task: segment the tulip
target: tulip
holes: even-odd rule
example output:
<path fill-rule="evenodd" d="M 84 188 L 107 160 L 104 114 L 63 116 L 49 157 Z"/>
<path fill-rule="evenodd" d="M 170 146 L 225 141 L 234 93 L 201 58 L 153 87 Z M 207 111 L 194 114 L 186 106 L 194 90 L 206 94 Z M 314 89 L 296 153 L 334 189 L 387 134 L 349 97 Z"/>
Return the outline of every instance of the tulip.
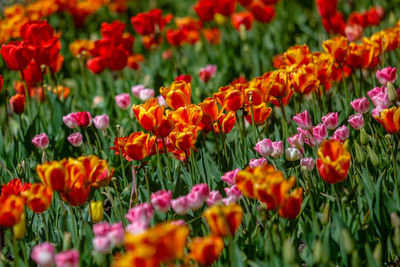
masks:
<path fill-rule="evenodd" d="M 293 147 L 286 149 L 285 152 L 286 159 L 289 161 L 294 161 L 299 160 L 302 156 L 300 150 L 296 148 L 291 148 Z"/>
<path fill-rule="evenodd" d="M 96 237 L 92 240 L 94 252 L 95 251 L 102 254 L 106 254 L 110 252 L 111 248 L 111 241 L 109 238 L 105 237 Z"/>
<path fill-rule="evenodd" d="M 303 170 L 311 172 L 314 169 L 315 161 L 314 159 L 310 157 L 305 157 L 307 158 L 303 158 L 300 160 L 300 164 L 302 169 Z"/>
<path fill-rule="evenodd" d="M 229 185 L 234 185 L 235 183 L 235 178 L 237 174 L 240 170 L 241 169 L 237 168 L 233 170 L 225 173 L 222 177 L 221 175 L 221 180 L 225 182 Z"/>
<path fill-rule="evenodd" d="M 55 255 L 55 261 L 56 267 L 79 267 L 79 251 L 74 249 L 73 249 L 62 252 L 61 252 Z"/>
<path fill-rule="evenodd" d="M 168 87 L 161 87 L 160 90 L 161 95 L 164 97 L 168 106 L 175 110 L 181 107 L 188 106 L 191 102 L 191 84 L 181 80 L 182 81 L 175 81 Z"/>
<path fill-rule="evenodd" d="M 281 141 L 274 141 L 276 142 L 272 142 L 272 146 L 273 150 L 271 154 L 272 157 L 275 158 L 279 158 L 283 153 L 283 142 Z"/>
<path fill-rule="evenodd" d="M 269 139 L 264 139 L 260 141 L 259 141 L 254 148 L 255 151 L 260 155 L 264 157 L 270 156 L 274 151 L 273 144 L 272 146 L 272 141 Z"/>
<path fill-rule="evenodd" d="M 3 87 L 4 80 L 2 75 L 0 75 L 0 93 Z"/>
<path fill-rule="evenodd" d="M 348 123 L 356 130 L 357 130 L 361 129 L 364 125 L 364 119 L 362 114 L 360 113 L 356 113 L 358 114 L 351 115 L 348 120 Z"/>
<path fill-rule="evenodd" d="M 393 107 L 391 108 L 382 110 L 379 114 L 374 117 L 379 123 L 383 125 L 388 133 L 391 134 L 399 133 L 400 131 L 400 107 Z"/>
<path fill-rule="evenodd" d="M 200 79 L 205 83 L 207 83 L 211 78 L 215 76 L 217 70 L 217 66 L 215 65 L 208 65 L 205 67 L 200 69 L 199 74 Z"/>
<path fill-rule="evenodd" d="M 369 102 L 367 98 L 365 97 L 361 97 L 363 98 L 356 99 L 352 101 L 350 103 L 353 108 L 356 112 L 364 114 L 368 112 L 369 110 Z"/>
<path fill-rule="evenodd" d="M 234 202 L 238 201 L 242 196 L 242 194 L 241 192 L 236 185 L 234 185 L 229 188 L 230 187 L 228 187 L 224 189 L 227 196 L 229 198 Z"/>
<path fill-rule="evenodd" d="M 148 225 L 151 221 L 153 217 L 154 212 L 153 209 L 149 203 L 143 203 L 145 204 L 140 204 L 129 210 L 125 217 L 126 217 L 129 222 L 132 223 L 137 222 L 141 222 Z"/>
<path fill-rule="evenodd" d="M 63 116 L 63 121 L 66 126 L 71 129 L 73 129 L 79 126 L 79 125 L 78 121 L 77 121 L 74 113 L 71 113 L 65 116 Z"/>
<path fill-rule="evenodd" d="M 347 126 L 343 125 L 343 126 L 337 128 L 333 135 L 333 139 L 337 140 L 342 142 L 348 139 L 349 135 L 349 130 Z"/>
<path fill-rule="evenodd" d="M 302 196 L 303 190 L 302 188 L 295 188 L 283 202 L 282 206 L 279 210 L 279 215 L 282 217 L 289 219 L 293 219 L 297 218 L 300 212 L 303 198 Z"/>
<path fill-rule="evenodd" d="M 79 127 L 86 127 L 91 125 L 92 123 L 92 117 L 90 113 L 86 111 L 82 112 L 78 112 L 74 113 L 74 114 L 76 121 L 77 122 Z"/>
<path fill-rule="evenodd" d="M 383 108 L 389 107 L 390 103 L 390 101 L 388 95 L 388 91 L 386 87 L 382 87 L 382 88 L 377 87 L 367 92 L 368 97 L 370 98 L 375 107 L 380 106 L 385 107 Z"/>
<path fill-rule="evenodd" d="M 6 196 L 3 192 L 0 198 L 0 207 L 1 205 L 0 214 L 0 226 L 6 227 L 10 227 L 18 223 L 24 211 L 24 206 L 23 199 L 20 197 L 13 194 Z"/>
<path fill-rule="evenodd" d="M 141 91 L 146 89 L 147 88 L 143 85 L 136 85 L 131 87 L 131 91 L 134 96 L 138 98 L 140 97 L 140 93 Z"/>
<path fill-rule="evenodd" d="M 381 70 L 377 70 L 376 75 L 376 76 L 378 80 L 382 85 L 386 85 L 388 83 L 394 83 L 396 79 L 397 71 L 397 69 L 392 67 L 386 67 Z"/>
<path fill-rule="evenodd" d="M 36 213 L 40 213 L 46 211 L 50 207 L 53 195 L 53 194 L 52 190 L 48 187 L 41 183 L 34 183 L 36 184 L 32 184 L 30 188 L 25 190 L 21 193 L 21 195 L 24 199 L 25 203 L 28 207 L 30 209 Z M 59 177 L 62 178 L 62 176 Z"/>
<path fill-rule="evenodd" d="M 191 83 L 192 81 L 192 77 L 193 76 L 189 75 L 182 74 L 178 76 L 173 80 L 178 81 L 183 80 L 187 82 L 187 83 Z"/>
<path fill-rule="evenodd" d="M 223 205 L 215 205 L 211 207 L 204 211 L 203 216 L 206 220 L 209 227 L 212 233 L 219 236 L 226 236 L 233 235 L 239 227 L 242 221 L 243 215 L 243 210 L 241 206 L 234 203 L 232 203 L 227 206 Z"/>
<path fill-rule="evenodd" d="M 337 127 L 338 123 L 338 113 L 336 112 L 330 112 L 321 118 L 322 121 L 324 126 L 328 129 L 335 129 Z"/>
<path fill-rule="evenodd" d="M 166 212 L 169 210 L 171 203 L 172 192 L 170 191 L 160 190 L 152 194 L 151 195 L 151 203 L 154 209 L 161 212 Z"/>
<path fill-rule="evenodd" d="M 17 94 L 10 98 L 9 102 L 12 109 L 14 113 L 18 114 L 22 114 L 24 112 L 25 106 L 25 95 L 21 94 Z"/>
<path fill-rule="evenodd" d="M 267 164 L 268 162 L 266 158 L 259 158 L 257 159 L 251 159 L 249 162 L 249 166 L 250 168 L 254 168 L 260 166 L 264 164 Z"/>
<path fill-rule="evenodd" d="M 327 138 L 328 134 L 327 128 L 321 123 L 320 123 L 312 129 L 313 135 L 317 143 L 320 143 Z"/>
<path fill-rule="evenodd" d="M 148 224 L 141 222 L 135 222 L 126 226 L 125 231 L 126 231 L 133 235 L 139 235 L 145 232 L 148 228 Z"/>
<path fill-rule="evenodd" d="M 171 204 L 172 208 L 177 214 L 182 215 L 186 214 L 187 213 L 189 209 L 187 197 L 186 196 L 182 196 L 178 198 L 177 199 L 171 200 Z"/>
<path fill-rule="evenodd" d="M 104 209 L 102 201 L 91 201 L 90 203 L 90 207 L 89 207 L 91 211 L 91 219 L 92 223 L 96 223 L 100 222 L 103 218 Z"/>
<path fill-rule="evenodd" d="M 55 249 L 53 245 L 49 242 L 45 242 L 33 247 L 31 254 L 31 257 L 36 264 L 40 267 L 49 267 L 55 264 Z"/>
<path fill-rule="evenodd" d="M 70 143 L 75 147 L 77 147 L 81 146 L 83 141 L 83 137 L 81 133 L 78 132 L 70 134 L 67 138 Z"/>
<path fill-rule="evenodd" d="M 209 195 L 209 197 L 206 202 L 208 206 L 212 206 L 216 204 L 221 201 L 222 201 L 222 197 L 220 193 L 218 192 L 220 191 L 211 191 Z"/>
<path fill-rule="evenodd" d="M 304 130 L 311 129 L 312 127 L 312 123 L 309 115 L 307 110 L 303 111 L 305 112 L 299 113 L 293 117 L 293 120 L 297 123 L 300 128 Z"/>
<path fill-rule="evenodd" d="M 168 106 L 163 96 L 161 95 L 159 96 L 157 96 L 157 100 L 159 105 L 165 107 L 167 107 Z"/>
<path fill-rule="evenodd" d="M 343 144 L 337 141 L 333 140 L 325 140 L 320 146 L 318 153 L 319 158 L 317 159 L 316 166 L 319 173 L 323 180 L 324 180 L 328 183 L 333 184 L 346 180 L 348 170 L 350 166 L 351 155 L 346 149 Z"/>
<path fill-rule="evenodd" d="M 8 68 L 15 71 L 21 71 L 25 69 L 31 61 L 32 57 L 31 53 L 28 47 L 24 46 L 23 42 L 11 42 L 7 44 L 8 45 L 3 44 L 0 50 L 0 54 L 2 55 L 5 62 Z"/>
<path fill-rule="evenodd" d="M 139 92 L 139 96 L 138 98 L 142 101 L 146 101 L 152 98 L 153 98 L 155 93 L 153 89 L 149 89 L 148 88 L 144 89 Z"/>
<path fill-rule="evenodd" d="M 97 116 L 93 119 L 94 125 L 98 130 L 106 130 L 109 126 L 109 118 L 107 114 L 102 114 L 104 115 L 99 115 Z"/>
<path fill-rule="evenodd" d="M 372 117 L 374 118 L 379 117 L 381 112 L 386 109 L 382 106 L 378 106 L 376 107 L 372 110 Z"/>
<path fill-rule="evenodd" d="M 292 147 L 301 148 L 304 146 L 304 135 L 302 133 L 298 133 L 294 135 L 293 136 L 288 138 L 288 142 Z"/>
<path fill-rule="evenodd" d="M 224 243 L 223 239 L 217 236 L 212 235 L 205 237 L 198 237 L 192 240 L 188 245 L 191 252 L 188 256 L 199 264 L 203 266 L 210 266 L 217 260 L 219 256 L 222 252 L 224 248 Z"/>
<path fill-rule="evenodd" d="M 200 208 L 203 206 L 204 202 L 204 201 L 201 196 L 200 192 L 191 192 L 186 196 L 187 204 L 188 208 L 191 209 L 195 210 Z"/>
<path fill-rule="evenodd" d="M 39 149 L 46 149 L 48 147 L 49 143 L 49 139 L 46 133 L 42 133 L 37 135 L 32 139 L 32 143 Z"/>
<path fill-rule="evenodd" d="M 114 223 L 110 228 L 108 234 L 109 239 L 110 237 L 111 242 L 114 247 L 121 246 L 123 243 L 124 245 L 125 231 L 122 222 L 117 222 L 119 223 Z"/>
<path fill-rule="evenodd" d="M 22 239 L 25 236 L 26 232 L 26 218 L 25 213 L 22 213 L 21 217 L 18 223 L 13 226 L 13 233 L 14 237 L 18 240 Z"/>
<path fill-rule="evenodd" d="M 116 96 L 115 95 L 115 100 L 118 107 L 124 110 L 126 110 L 130 107 L 131 101 L 130 103 L 130 98 L 129 94 L 125 93 L 121 94 L 120 94 Z"/>

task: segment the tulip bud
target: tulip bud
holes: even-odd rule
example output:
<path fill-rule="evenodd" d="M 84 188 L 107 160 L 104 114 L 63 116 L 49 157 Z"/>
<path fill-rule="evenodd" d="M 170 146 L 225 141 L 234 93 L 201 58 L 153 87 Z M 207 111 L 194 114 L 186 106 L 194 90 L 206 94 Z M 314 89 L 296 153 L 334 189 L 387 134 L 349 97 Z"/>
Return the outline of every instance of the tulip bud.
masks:
<path fill-rule="evenodd" d="M 26 218 L 25 213 L 22 213 L 21 217 L 19 222 L 13 226 L 13 233 L 15 238 L 19 240 L 20 239 L 21 239 L 25 236 L 26 232 Z"/>
<path fill-rule="evenodd" d="M 217 13 L 214 16 L 214 18 L 215 22 L 219 25 L 223 25 L 226 21 L 226 17 L 221 14 Z"/>
<path fill-rule="evenodd" d="M 396 102 L 398 98 L 397 92 L 392 83 L 389 82 L 387 85 L 387 88 L 388 98 L 390 102 Z"/>
<path fill-rule="evenodd" d="M 351 258 L 351 262 L 352 264 L 350 265 L 355 266 L 360 266 L 361 262 L 358 252 L 355 249 L 352 253 Z"/>
<path fill-rule="evenodd" d="M 97 223 L 101 221 L 103 218 L 104 210 L 103 206 L 103 202 L 101 201 L 92 201 L 90 202 L 91 216 L 91 220 L 93 223 Z"/>
<path fill-rule="evenodd" d="M 70 248 L 71 246 L 72 241 L 72 237 L 70 233 L 68 232 L 64 232 L 63 243 L 63 250 L 66 250 Z"/>
<path fill-rule="evenodd" d="M 369 157 L 371 161 L 374 166 L 378 166 L 380 162 L 378 157 L 374 151 L 372 150 L 370 146 L 367 146 L 367 152 Z"/>
<path fill-rule="evenodd" d="M 324 206 L 324 207 L 321 218 L 321 222 L 324 226 L 325 225 L 329 222 L 330 214 L 330 205 L 328 201 Z"/>
<path fill-rule="evenodd" d="M 45 149 L 47 148 L 49 144 L 49 140 L 48 136 L 44 133 L 42 133 L 37 135 L 32 139 L 32 143 L 39 149 Z"/>
<path fill-rule="evenodd" d="M 368 135 L 363 127 L 360 131 L 360 141 L 362 145 L 366 145 L 369 141 Z"/>
<path fill-rule="evenodd" d="M 294 263 L 295 262 L 295 258 L 296 252 L 295 248 L 294 248 L 292 240 L 289 238 L 287 238 L 284 242 L 282 250 L 283 258 L 284 262 L 288 264 Z"/>
<path fill-rule="evenodd" d="M 39 267 L 48 267 L 53 265 L 54 264 L 55 250 L 54 246 L 49 242 L 45 242 L 35 246 L 32 250 L 31 257 L 34 261 Z"/>
<path fill-rule="evenodd" d="M 391 223 L 393 228 L 400 228 L 400 219 L 398 215 L 394 212 L 392 212 L 390 216 L 391 218 Z"/>
<path fill-rule="evenodd" d="M 154 209 L 161 212 L 165 212 L 169 210 L 170 206 L 171 196 L 172 198 L 172 192 L 170 191 L 160 190 L 156 192 L 151 194 L 151 203 Z"/>
<path fill-rule="evenodd" d="M 374 259 L 378 262 L 379 266 L 382 261 L 382 252 L 383 254 L 382 244 L 379 242 L 374 249 L 373 254 Z"/>
<path fill-rule="evenodd" d="M 99 130 L 106 130 L 109 126 L 109 118 L 107 114 L 102 114 L 104 115 L 99 115 L 94 118 L 93 120 L 95 127 Z"/>
<path fill-rule="evenodd" d="M 67 137 L 68 141 L 75 147 L 77 147 L 81 146 L 81 145 L 83 141 L 83 137 L 81 133 L 77 132 L 75 133 L 73 133 Z"/>
<path fill-rule="evenodd" d="M 324 258 L 324 254 L 323 250 L 324 250 L 322 242 L 319 240 L 315 240 L 313 246 L 313 253 L 314 263 L 321 263 Z"/>
<path fill-rule="evenodd" d="M 21 94 L 17 94 L 10 98 L 9 102 L 12 109 L 14 113 L 18 114 L 22 114 L 24 112 L 25 106 L 25 95 Z"/>
<path fill-rule="evenodd" d="M 330 112 L 321 118 L 322 121 L 324 126 L 328 129 L 335 129 L 337 127 L 338 123 L 338 112 Z"/>
<path fill-rule="evenodd" d="M 186 196 L 182 196 L 176 199 L 172 200 L 171 199 L 171 204 L 172 208 L 177 214 L 182 215 L 186 214 L 189 210 L 188 201 Z"/>
<path fill-rule="evenodd" d="M 354 242 L 349 232 L 346 228 L 343 228 L 341 231 L 342 244 L 343 244 L 345 250 L 349 255 L 354 249 Z"/>
<path fill-rule="evenodd" d="M 129 107 L 131 103 L 129 94 L 125 93 L 121 94 L 120 94 L 116 96 L 115 95 L 115 100 L 118 107 L 124 110 L 127 110 Z"/>
<path fill-rule="evenodd" d="M 296 148 L 289 148 L 285 150 L 285 155 L 287 160 L 290 161 L 294 161 L 299 160 L 302 156 L 300 150 Z"/>
<path fill-rule="evenodd" d="M 356 158 L 358 163 L 364 163 L 365 159 L 364 153 L 361 148 L 358 144 L 359 143 L 355 142 L 355 146 Z"/>
<path fill-rule="evenodd" d="M 315 164 L 315 160 L 313 158 L 309 157 L 305 158 L 302 158 L 300 161 L 301 169 L 305 171 L 312 171 L 314 168 Z"/>
<path fill-rule="evenodd" d="M 400 229 L 398 228 L 396 228 L 394 233 L 393 240 L 395 245 L 399 250 L 400 246 Z"/>

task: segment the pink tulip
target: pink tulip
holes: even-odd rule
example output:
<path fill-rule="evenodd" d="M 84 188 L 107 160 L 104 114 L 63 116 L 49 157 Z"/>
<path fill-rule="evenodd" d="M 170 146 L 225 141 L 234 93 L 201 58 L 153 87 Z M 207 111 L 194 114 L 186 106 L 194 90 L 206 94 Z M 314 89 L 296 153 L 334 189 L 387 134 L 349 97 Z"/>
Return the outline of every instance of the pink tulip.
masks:
<path fill-rule="evenodd" d="M 71 129 L 77 128 L 79 124 L 78 123 L 78 122 L 75 117 L 75 114 L 73 113 L 71 113 L 65 116 L 63 116 L 63 121 L 66 126 Z"/>
<path fill-rule="evenodd" d="M 111 249 L 111 240 L 107 237 L 94 237 L 92 241 L 93 245 L 93 249 L 97 252 L 104 254 L 109 253 Z"/>
<path fill-rule="evenodd" d="M 98 130 L 106 130 L 109 126 L 109 118 L 107 114 L 102 114 L 104 115 L 99 115 L 97 116 L 93 119 L 94 125 Z"/>
<path fill-rule="evenodd" d="M 371 100 L 375 107 L 380 106 L 387 108 L 390 104 L 390 101 L 389 101 L 387 89 L 386 87 L 382 87 L 382 88 L 377 87 L 367 92 L 367 94 Z"/>
<path fill-rule="evenodd" d="M 328 137 L 328 132 L 324 124 L 320 123 L 312 129 L 313 135 L 317 143 L 319 144 Z"/>
<path fill-rule="evenodd" d="M 362 114 L 360 113 L 356 113 L 358 114 L 351 115 L 348 120 L 348 123 L 356 130 L 357 130 L 361 129 L 364 125 L 364 119 Z"/>
<path fill-rule="evenodd" d="M 279 158 L 283 153 L 283 142 L 281 141 L 274 141 L 276 142 L 272 142 L 273 153 L 272 151 L 271 156 L 274 158 Z"/>
<path fill-rule="evenodd" d="M 215 65 L 208 65 L 205 67 L 200 69 L 199 74 L 200 79 L 204 82 L 207 83 L 211 78 L 215 76 L 217 70 L 217 66 Z"/>
<path fill-rule="evenodd" d="M 130 103 L 130 98 L 129 94 L 125 93 L 121 94 L 120 94 L 116 96 L 115 95 L 115 100 L 118 107 L 124 110 L 126 110 L 130 107 L 131 101 Z"/>
<path fill-rule="evenodd" d="M 344 32 L 345 30 L 345 35 L 347 38 L 349 42 L 354 42 L 361 39 L 361 38 L 363 34 L 363 27 L 357 24 L 353 24 L 355 25 L 348 25 L 346 26 Z"/>
<path fill-rule="evenodd" d="M 48 147 L 49 143 L 49 139 L 46 133 L 42 133 L 37 135 L 32 139 L 32 143 L 39 149 L 46 149 Z"/>
<path fill-rule="evenodd" d="M 127 220 L 131 223 L 137 222 L 141 222 L 146 224 L 150 223 L 153 217 L 154 212 L 153 209 L 149 203 L 145 203 L 137 205 L 134 208 L 130 209 L 126 215 L 125 216 Z"/>
<path fill-rule="evenodd" d="M 131 91 L 134 96 L 138 98 L 140 97 L 140 92 L 145 89 L 147 88 L 143 85 L 134 85 L 136 86 L 132 86 Z"/>
<path fill-rule="evenodd" d="M 240 170 L 241 169 L 237 168 L 233 170 L 225 173 L 222 177 L 221 175 L 221 180 L 225 182 L 229 185 L 234 185 L 235 183 L 235 179 L 237 174 Z"/>
<path fill-rule="evenodd" d="M 315 161 L 314 159 L 310 157 L 305 157 L 307 158 L 302 158 L 300 161 L 301 168 L 304 170 L 308 171 L 312 171 L 314 169 Z"/>
<path fill-rule="evenodd" d="M 310 146 L 315 146 L 316 142 L 313 136 L 310 132 L 310 130 L 302 130 L 301 128 L 297 128 L 298 133 L 299 133 L 303 134 L 304 138 L 304 143 L 305 143 Z"/>
<path fill-rule="evenodd" d="M 202 201 L 206 201 L 208 198 L 210 190 L 208 185 L 204 183 L 200 184 L 197 184 L 192 187 L 191 192 L 194 192 L 199 193 L 202 200 Z"/>
<path fill-rule="evenodd" d="M 36 264 L 40 267 L 49 267 L 53 265 L 55 261 L 55 250 L 53 246 L 50 242 L 44 242 L 44 243 L 37 245 L 33 248 L 31 253 L 31 257 Z"/>
<path fill-rule="evenodd" d="M 385 108 L 381 106 L 378 106 L 372 110 L 372 116 L 373 118 L 378 117 L 380 116 L 380 112 L 384 110 Z"/>
<path fill-rule="evenodd" d="M 249 164 L 250 168 L 254 168 L 260 166 L 261 166 L 268 163 L 267 159 L 263 157 L 261 158 L 255 159 L 251 159 L 249 162 Z"/>
<path fill-rule="evenodd" d="M 165 212 L 169 210 L 171 204 L 170 203 L 172 197 L 172 193 L 171 191 L 159 190 L 151 195 L 151 203 L 155 210 L 162 212 Z"/>
<path fill-rule="evenodd" d="M 125 236 L 125 231 L 122 222 L 119 222 L 112 224 L 109 231 L 107 235 L 108 237 L 111 241 L 112 246 L 117 247 L 123 245 Z"/>
<path fill-rule="evenodd" d="M 321 118 L 322 121 L 324 125 L 327 129 L 335 129 L 338 125 L 338 112 L 330 112 Z"/>
<path fill-rule="evenodd" d="M 148 226 L 147 224 L 140 222 L 135 222 L 126 226 L 126 231 L 133 235 L 137 235 L 141 234 L 147 230 Z"/>
<path fill-rule="evenodd" d="M 288 161 L 294 161 L 299 160 L 302 156 L 300 150 L 292 147 L 285 150 L 285 156 Z"/>
<path fill-rule="evenodd" d="M 222 201 L 222 197 L 220 193 L 218 192 L 220 191 L 211 191 L 209 195 L 209 197 L 206 202 L 208 206 L 212 206 L 217 203 L 221 201 Z"/>
<path fill-rule="evenodd" d="M 259 141 L 254 148 L 255 151 L 260 155 L 264 157 L 266 157 L 272 154 L 274 150 L 273 146 L 272 145 L 272 141 L 269 139 L 264 139 L 260 141 Z"/>
<path fill-rule="evenodd" d="M 367 98 L 366 97 L 362 97 L 354 100 L 350 103 L 353 108 L 356 112 L 364 114 L 368 112 L 369 110 L 369 102 Z"/>
<path fill-rule="evenodd" d="M 242 196 L 242 194 L 241 192 L 235 184 L 234 186 L 233 186 L 229 188 L 228 187 L 224 189 L 228 198 L 230 198 L 235 202 L 239 200 Z"/>
<path fill-rule="evenodd" d="M 83 137 L 81 133 L 77 132 L 75 133 L 73 133 L 68 136 L 67 139 L 74 147 L 78 147 L 82 145 L 83 139 Z"/>
<path fill-rule="evenodd" d="M 98 223 L 93 225 L 93 232 L 96 237 L 103 237 L 107 236 L 107 235 L 111 229 L 111 225 L 107 222 L 100 222 Z"/>
<path fill-rule="evenodd" d="M 392 67 L 386 67 L 381 70 L 377 70 L 376 75 L 376 76 L 378 80 L 382 85 L 386 85 L 388 83 L 394 83 L 396 79 L 397 71 L 397 69 Z"/>
<path fill-rule="evenodd" d="M 343 125 L 343 126 L 337 128 L 333 135 L 333 139 L 343 142 L 344 141 L 349 138 L 349 130 L 347 126 Z"/>
<path fill-rule="evenodd" d="M 293 119 L 301 129 L 306 130 L 311 128 L 312 127 L 312 123 L 308 112 L 306 109 L 304 112 L 300 113 L 293 117 Z"/>
<path fill-rule="evenodd" d="M 304 135 L 302 133 L 298 133 L 294 135 L 293 136 L 288 138 L 288 142 L 292 147 L 301 148 L 304 146 Z"/>
<path fill-rule="evenodd" d="M 204 202 L 200 193 L 198 192 L 191 192 L 186 196 L 188 208 L 191 209 L 195 210 L 200 208 L 203 206 Z"/>
<path fill-rule="evenodd" d="M 139 95 L 139 99 L 144 102 L 151 98 L 153 98 L 155 93 L 153 89 L 149 89 L 147 88 L 145 89 L 140 91 Z"/>
<path fill-rule="evenodd" d="M 55 258 L 56 266 L 59 267 L 78 267 L 79 265 L 79 251 L 74 249 L 70 249 L 72 250 L 69 250 L 56 254 Z"/>
<path fill-rule="evenodd" d="M 162 106 L 166 107 L 168 106 L 163 96 L 162 95 L 158 95 L 160 96 L 157 96 L 157 100 L 159 105 Z"/>
<path fill-rule="evenodd" d="M 182 196 L 178 198 L 177 199 L 171 200 L 171 204 L 172 208 L 175 212 L 176 213 L 180 215 L 183 215 L 187 213 L 189 209 L 188 205 L 188 201 L 186 196 Z"/>

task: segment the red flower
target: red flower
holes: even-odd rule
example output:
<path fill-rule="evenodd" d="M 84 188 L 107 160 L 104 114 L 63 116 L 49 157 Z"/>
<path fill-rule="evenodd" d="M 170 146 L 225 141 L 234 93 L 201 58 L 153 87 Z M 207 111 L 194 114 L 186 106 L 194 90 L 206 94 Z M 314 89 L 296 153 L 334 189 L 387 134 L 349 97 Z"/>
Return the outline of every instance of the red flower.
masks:
<path fill-rule="evenodd" d="M 76 112 L 74 115 L 79 127 L 86 127 L 91 125 L 92 123 L 92 118 L 90 113 L 86 111 L 82 112 Z"/>
<path fill-rule="evenodd" d="M 105 68 L 106 67 L 103 59 L 99 57 L 94 58 L 90 59 L 89 59 L 86 64 L 88 69 L 95 74 L 101 73 Z"/>
<path fill-rule="evenodd" d="M 3 58 L 9 69 L 14 70 L 16 71 L 25 69 L 27 65 L 28 65 L 32 58 L 31 52 L 30 52 L 28 48 L 24 46 L 21 42 L 10 42 L 6 45 L 3 44 L 0 50 L 0 52 L 3 57 Z"/>
<path fill-rule="evenodd" d="M 3 85 L 3 78 L 1 74 L 0 76 L 0 92 L 1 92 Z"/>
<path fill-rule="evenodd" d="M 337 0 L 316 0 L 317 8 L 319 13 L 322 18 L 329 18 L 335 15 L 337 10 Z"/>
<path fill-rule="evenodd" d="M 341 13 L 337 12 L 334 16 L 327 18 L 323 18 L 322 22 L 325 29 L 328 33 L 331 32 L 342 35 L 345 35 L 345 31 L 344 31 L 346 26 L 345 22 Z"/>
<path fill-rule="evenodd" d="M 24 78 L 26 83 L 29 88 L 33 87 L 39 83 L 43 80 L 43 75 L 39 64 L 34 60 L 33 59 L 30 63 L 23 71 Z"/>
<path fill-rule="evenodd" d="M 153 9 L 148 12 L 146 12 L 140 13 L 133 17 L 131 17 L 131 22 L 134 29 L 141 35 L 147 35 L 156 33 L 157 31 L 161 31 L 164 27 L 167 24 L 172 20 L 172 16 L 171 14 L 167 15 L 164 17 L 162 17 L 162 11 L 159 9 Z"/>
<path fill-rule="evenodd" d="M 192 76 L 191 75 L 187 75 L 183 74 L 178 76 L 175 78 L 175 81 L 178 81 L 183 80 L 187 83 L 191 83 L 192 79 Z"/>
<path fill-rule="evenodd" d="M 251 12 L 245 11 L 243 12 L 241 12 L 232 14 L 231 19 L 231 23 L 235 29 L 239 31 L 241 25 L 243 25 L 245 26 L 246 30 L 250 30 L 252 26 L 253 20 L 253 16 Z"/>
<path fill-rule="evenodd" d="M 12 97 L 11 96 L 10 101 L 9 99 L 10 105 L 14 113 L 19 114 L 20 114 L 24 112 L 25 104 L 25 96 L 22 94 L 17 94 Z"/>
<path fill-rule="evenodd" d="M 275 10 L 273 7 L 265 5 L 262 2 L 258 1 L 254 1 L 248 8 L 254 16 L 255 19 L 260 22 L 265 23 L 269 23 L 275 16 Z"/>

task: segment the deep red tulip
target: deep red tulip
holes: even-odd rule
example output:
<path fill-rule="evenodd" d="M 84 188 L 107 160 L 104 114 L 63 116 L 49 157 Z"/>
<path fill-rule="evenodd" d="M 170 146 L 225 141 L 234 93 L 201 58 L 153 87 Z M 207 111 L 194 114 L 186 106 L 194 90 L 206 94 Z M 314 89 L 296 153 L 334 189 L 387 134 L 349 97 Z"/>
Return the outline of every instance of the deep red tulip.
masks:
<path fill-rule="evenodd" d="M 30 52 L 28 48 L 24 46 L 21 42 L 10 42 L 6 45 L 3 44 L 0 50 L 0 52 L 3 57 L 3 58 L 9 69 L 13 70 L 18 71 L 25 69 L 27 65 L 28 65 L 32 58 L 31 52 Z"/>

